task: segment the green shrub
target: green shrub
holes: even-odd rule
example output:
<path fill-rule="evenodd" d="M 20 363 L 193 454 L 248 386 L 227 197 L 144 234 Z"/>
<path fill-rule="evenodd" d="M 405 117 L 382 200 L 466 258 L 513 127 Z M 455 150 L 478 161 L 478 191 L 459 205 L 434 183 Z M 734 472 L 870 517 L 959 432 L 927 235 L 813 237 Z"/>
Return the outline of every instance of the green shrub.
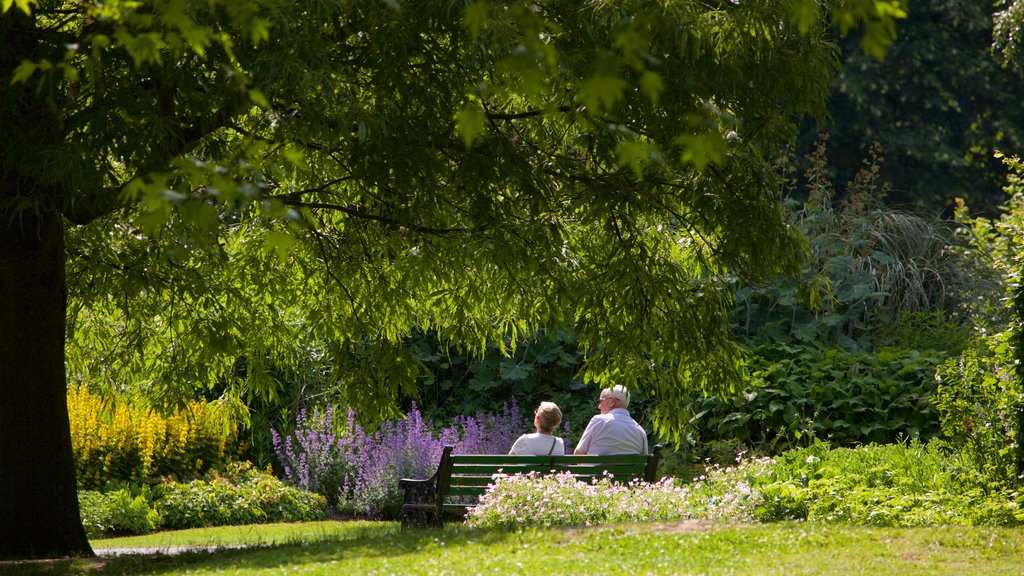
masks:
<path fill-rule="evenodd" d="M 123 488 L 104 493 L 97 491 L 79 491 L 80 515 L 88 537 L 94 538 L 111 533 L 147 534 L 155 530 L 160 523 L 159 513 L 152 507 L 152 494 L 147 486 Z"/>
<path fill-rule="evenodd" d="M 227 525 L 318 520 L 326 517 L 327 503 L 323 496 L 284 484 L 269 473 L 257 470 L 248 463 L 236 463 L 229 466 L 225 474 L 209 474 L 202 480 L 195 480 L 188 483 L 170 482 L 158 486 L 155 490 L 155 505 L 160 514 L 164 527 L 173 529 Z"/>
<path fill-rule="evenodd" d="M 758 478 L 750 488 L 760 494 L 760 503 L 755 513 L 759 520 L 766 521 L 798 519 L 815 521 L 883 526 L 912 526 L 966 524 L 979 525 L 1015 525 L 1024 520 L 1016 493 L 1007 491 L 987 491 L 974 482 L 973 461 L 938 441 L 925 445 L 913 440 L 908 444 L 829 449 L 825 443 L 787 453 L 776 459 L 768 474 Z"/>
<path fill-rule="evenodd" d="M 881 349 L 874 353 L 855 353 L 809 344 L 775 342 L 758 346 L 749 352 L 748 365 L 752 378 L 744 392 L 725 399 L 713 398 L 695 399 L 700 417 L 693 420 L 693 436 L 698 446 L 715 447 L 724 439 L 737 451 L 747 448 L 758 453 L 776 453 L 807 445 L 815 439 L 827 439 L 832 445 L 849 446 L 871 443 L 892 443 L 907 437 L 925 439 L 936 437 L 940 432 L 938 412 L 930 402 L 935 387 L 934 370 L 945 358 L 939 353 L 900 349 Z M 736 451 L 728 455 L 717 455 L 713 460 L 722 463 L 734 460 Z"/>
<path fill-rule="evenodd" d="M 1015 457 L 1019 454 L 1018 435 L 1019 419 L 1024 405 L 1020 384 L 1013 373 L 1015 367 L 1011 354 L 1011 349 L 1006 340 L 1009 336 L 1008 331 L 980 341 L 978 346 L 943 364 L 937 372 L 938 388 L 933 401 L 941 415 L 942 430 L 973 463 L 980 482 L 987 483 L 996 489 L 1017 485 Z"/>

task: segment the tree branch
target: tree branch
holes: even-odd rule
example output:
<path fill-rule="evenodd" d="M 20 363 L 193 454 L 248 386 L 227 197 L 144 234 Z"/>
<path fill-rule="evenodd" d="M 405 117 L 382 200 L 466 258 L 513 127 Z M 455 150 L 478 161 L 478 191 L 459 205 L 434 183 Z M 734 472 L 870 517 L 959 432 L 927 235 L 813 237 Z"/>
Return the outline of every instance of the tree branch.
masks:
<path fill-rule="evenodd" d="M 438 228 L 421 225 L 409 222 L 405 222 L 381 216 L 364 211 L 336 204 L 319 202 L 307 202 L 291 198 L 283 198 L 284 204 L 292 207 L 336 211 L 357 218 L 403 228 L 424 234 L 435 235 L 444 235 L 479 232 L 485 227 L 472 227 Z"/>

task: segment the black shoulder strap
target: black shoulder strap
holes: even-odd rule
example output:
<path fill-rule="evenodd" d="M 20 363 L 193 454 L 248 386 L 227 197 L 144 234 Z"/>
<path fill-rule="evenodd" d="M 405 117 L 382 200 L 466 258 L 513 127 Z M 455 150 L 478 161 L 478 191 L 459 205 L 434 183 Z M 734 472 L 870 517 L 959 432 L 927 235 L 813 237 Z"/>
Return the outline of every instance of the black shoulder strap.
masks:
<path fill-rule="evenodd" d="M 549 454 L 550 456 L 553 452 L 553 449 L 556 443 L 557 439 L 555 438 L 552 439 L 552 444 L 549 450 Z"/>

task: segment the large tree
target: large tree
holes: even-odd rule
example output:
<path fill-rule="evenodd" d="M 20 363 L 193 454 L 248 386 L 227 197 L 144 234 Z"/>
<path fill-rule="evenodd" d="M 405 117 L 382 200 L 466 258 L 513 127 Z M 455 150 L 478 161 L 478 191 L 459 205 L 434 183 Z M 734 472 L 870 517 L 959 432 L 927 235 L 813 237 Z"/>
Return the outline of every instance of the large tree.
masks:
<path fill-rule="evenodd" d="M 793 138 L 796 119 L 822 113 L 836 57 L 823 32 L 831 20 L 845 29 L 865 21 L 869 40 L 884 44 L 900 5 L 892 1 L 644 2 L 328 1 L 190 0 L 85 2 L 3 0 L 0 24 L 0 500 L 0 558 L 91 553 L 78 518 L 65 397 L 65 358 L 75 378 L 122 385 L 145 373 L 143 385 L 171 400 L 188 387 L 226 377 L 239 357 L 247 361 L 247 385 L 258 385 L 261 360 L 303 354 L 301 342 L 330 342 L 338 386 L 355 406 L 383 414 L 393 402 L 395 388 L 412 383 L 418 366 L 401 343 L 412 327 L 435 330 L 470 350 L 571 318 L 587 356 L 586 378 L 643 385 L 659 401 L 658 426 L 671 431 L 680 389 L 722 389 L 735 381 L 737 354 L 727 335 L 728 276 L 795 270 L 802 243 L 781 219 L 773 154 Z"/>

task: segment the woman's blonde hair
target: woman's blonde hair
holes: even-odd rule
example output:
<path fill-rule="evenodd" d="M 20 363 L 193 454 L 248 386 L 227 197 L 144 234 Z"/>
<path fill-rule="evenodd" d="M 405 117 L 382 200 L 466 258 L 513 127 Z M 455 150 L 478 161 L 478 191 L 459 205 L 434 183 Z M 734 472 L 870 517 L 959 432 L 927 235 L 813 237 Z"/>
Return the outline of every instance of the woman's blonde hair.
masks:
<path fill-rule="evenodd" d="M 537 418 L 537 425 L 540 432 L 549 434 L 554 431 L 556 427 L 558 427 L 562 420 L 562 414 L 559 407 L 554 402 L 542 402 L 537 409 L 535 414 Z"/>

